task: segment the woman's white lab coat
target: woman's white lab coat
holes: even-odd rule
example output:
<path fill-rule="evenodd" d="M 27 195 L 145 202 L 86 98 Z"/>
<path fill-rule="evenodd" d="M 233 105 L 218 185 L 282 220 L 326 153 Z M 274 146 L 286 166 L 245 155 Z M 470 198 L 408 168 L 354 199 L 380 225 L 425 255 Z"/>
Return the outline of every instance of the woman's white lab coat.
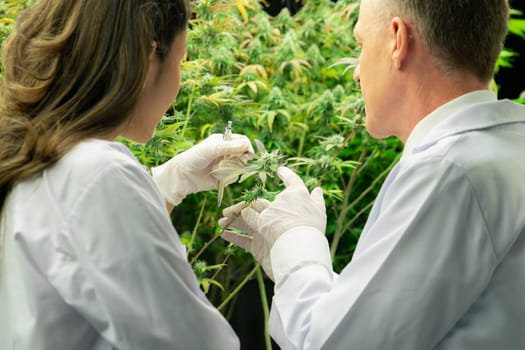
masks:
<path fill-rule="evenodd" d="M 6 246 L 2 260 L 2 292 L 0 307 L 4 324 L 0 329 L 0 343 L 2 349 L 43 350 L 73 349 L 77 350 L 130 349 L 239 349 L 239 342 L 230 325 L 206 298 L 199 288 L 183 247 L 170 221 L 163 199 L 146 171 L 122 144 L 98 140 L 90 140 L 77 146 L 55 165 L 45 170 L 43 174 L 17 184 L 8 198 L 2 222 Z"/>

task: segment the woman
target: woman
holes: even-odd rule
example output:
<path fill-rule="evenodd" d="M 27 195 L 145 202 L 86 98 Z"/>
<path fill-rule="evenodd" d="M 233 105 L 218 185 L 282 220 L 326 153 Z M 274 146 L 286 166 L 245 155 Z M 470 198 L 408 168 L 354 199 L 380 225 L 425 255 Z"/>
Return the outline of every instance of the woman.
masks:
<path fill-rule="evenodd" d="M 0 118 L 0 198 L 2 238 L 0 312 L 5 323 L 0 325 L 0 348 L 8 349 L 234 349 L 239 347 L 238 340 L 228 323 L 200 291 L 165 206 L 177 205 L 187 194 L 216 188 L 218 181 L 210 173 L 225 156 L 239 158 L 252 150 L 248 138 L 237 134 L 230 142 L 215 134 L 154 170 L 155 182 L 124 146 L 111 140 L 120 135 L 142 143 L 150 138 L 156 125 L 177 94 L 179 88 L 180 64 L 185 54 L 186 29 L 190 12 L 187 0 L 41 0 L 21 16 L 14 32 L 5 43 L 1 60 L 5 67 Z"/>

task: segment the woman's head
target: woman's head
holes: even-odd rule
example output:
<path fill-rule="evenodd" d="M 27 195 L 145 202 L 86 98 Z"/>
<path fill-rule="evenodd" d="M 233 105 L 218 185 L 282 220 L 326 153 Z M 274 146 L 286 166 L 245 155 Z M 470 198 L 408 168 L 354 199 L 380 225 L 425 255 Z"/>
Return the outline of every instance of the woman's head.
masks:
<path fill-rule="evenodd" d="M 190 15 L 188 0 L 41 0 L 20 16 L 15 30 L 5 43 L 2 52 L 4 71 L 0 109 L 0 192 L 6 192 L 13 183 L 37 172 L 53 163 L 78 142 L 89 137 L 111 137 L 132 117 L 144 89 L 148 85 L 150 66 L 161 67 L 170 58 L 172 46 L 179 49 L 182 45 L 173 45 L 175 39 L 184 35 Z M 4 198 L 0 193 L 0 205 Z"/>
<path fill-rule="evenodd" d="M 166 59 L 175 36 L 185 30 L 189 15 L 188 3 L 184 0 L 42 0 L 21 16 L 14 35 L 7 40 L 2 56 L 5 69 L 4 92 L 5 113 L 14 113 L 34 119 L 37 125 L 48 117 L 63 126 L 77 124 L 72 132 L 105 133 L 115 128 L 133 108 L 142 89 L 150 61 L 150 54 L 154 46 L 157 57 L 162 61 Z"/>

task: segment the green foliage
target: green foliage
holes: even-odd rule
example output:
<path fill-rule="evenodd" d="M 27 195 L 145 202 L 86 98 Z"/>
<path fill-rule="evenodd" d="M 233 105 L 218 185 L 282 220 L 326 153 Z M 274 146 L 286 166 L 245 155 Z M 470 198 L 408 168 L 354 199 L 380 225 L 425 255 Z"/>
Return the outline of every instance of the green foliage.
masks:
<path fill-rule="evenodd" d="M 513 9 L 511 11 L 511 17 L 508 24 L 509 28 L 508 29 L 510 34 L 513 34 L 521 37 L 525 37 L 525 19 L 520 18 L 516 18 L 517 16 L 521 16 L 523 12 Z"/>
<path fill-rule="evenodd" d="M 242 133 L 257 142 L 258 153 L 242 174 L 241 182 L 227 187 L 225 195 L 225 206 L 241 200 L 251 201 L 258 197 L 271 198 L 282 188 L 274 173 L 279 164 L 287 164 L 299 173 L 309 187 L 322 186 L 325 194 L 329 221 L 327 234 L 331 242 L 337 270 L 341 269 L 350 258 L 369 209 L 390 164 L 395 161 L 402 145 L 396 140 L 379 141 L 370 139 L 363 126 L 364 108 L 358 85 L 352 80 L 351 73 L 341 59 L 359 54 L 351 30 L 357 18 L 358 8 L 355 1 L 341 1 L 336 4 L 327 0 L 306 2 L 303 9 L 292 18 L 286 9 L 277 17 L 271 19 L 257 2 L 231 2 L 226 0 L 196 1 L 193 8 L 196 15 L 188 33 L 188 55 L 183 67 L 181 88 L 178 99 L 161 123 L 155 136 L 145 147 L 126 142 L 141 161 L 148 166 L 158 164 L 215 132 L 222 132 L 228 120 L 232 120 L 234 132 Z M 198 255 L 200 265 L 204 261 L 213 266 L 228 266 L 198 276 L 202 279 L 211 277 L 223 286 L 224 291 L 210 288 L 208 295 L 216 304 L 226 297 L 253 265 L 250 256 L 238 249 L 232 254 L 225 254 L 226 243 L 218 239 L 217 221 L 222 209 L 216 207 L 216 193 L 190 195 L 173 213 L 174 224 L 186 242 L 190 261 Z M 204 208 L 196 227 L 195 216 L 196 208 Z"/>
<path fill-rule="evenodd" d="M 391 166 L 397 161 L 402 145 L 396 139 L 376 140 L 369 137 L 363 126 L 364 106 L 359 87 L 351 78 L 352 67 L 359 52 L 351 32 L 358 15 L 357 0 L 316 0 L 306 1 L 302 10 L 293 17 L 285 9 L 276 18 L 270 18 L 255 0 L 195 0 L 193 4 L 194 17 L 188 32 L 187 60 L 183 64 L 181 88 L 177 99 L 161 121 L 152 140 L 147 145 L 139 145 L 123 139 L 142 164 L 151 167 L 157 165 L 197 143 L 212 133 L 222 133 L 228 121 L 233 121 L 233 130 L 252 139 L 258 151 L 245 170 L 239 173 L 242 181 L 226 188 L 223 202 L 225 207 L 241 200 L 250 201 L 262 197 L 270 199 L 283 188 L 274 173 L 279 165 L 286 164 L 297 171 L 310 189 L 321 185 L 325 195 L 328 219 L 327 234 L 330 241 L 335 270 L 340 271 L 350 259 L 370 208 L 382 182 Z M 262 279 L 258 268 L 247 253 L 218 239 L 221 229 L 216 226 L 223 208 L 217 207 L 217 192 L 193 194 L 172 212 L 173 221 L 188 252 L 188 259 L 194 268 L 200 284 L 210 300 L 227 316 L 234 306 L 235 295 L 249 279 L 257 273 L 259 284 Z M 17 0 L 0 0 L 0 41 L 13 29 L 13 20 L 29 1 Z M 511 30 L 523 36 L 523 21 L 511 22 Z M 499 66 L 510 64 L 511 54 L 503 52 Z"/>
<path fill-rule="evenodd" d="M 14 28 L 15 20 L 19 14 L 22 9 L 25 2 L 13 0 L 0 0 L 0 43 L 3 43 L 5 39 Z M 3 75 L 3 69 L 0 64 L 0 80 Z"/>

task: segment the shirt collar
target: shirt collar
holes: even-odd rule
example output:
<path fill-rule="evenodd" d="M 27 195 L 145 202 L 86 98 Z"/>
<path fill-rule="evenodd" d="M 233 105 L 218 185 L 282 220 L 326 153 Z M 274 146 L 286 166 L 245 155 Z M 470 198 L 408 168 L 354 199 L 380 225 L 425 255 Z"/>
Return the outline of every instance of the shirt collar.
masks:
<path fill-rule="evenodd" d="M 412 153 L 414 149 L 424 142 L 428 134 L 438 125 L 453 115 L 458 111 L 464 108 L 474 104 L 489 102 L 493 102 L 497 100 L 496 94 L 489 90 L 480 90 L 465 94 L 450 101 L 436 109 L 425 117 L 414 127 L 407 140 L 404 148 L 403 155 Z"/>

